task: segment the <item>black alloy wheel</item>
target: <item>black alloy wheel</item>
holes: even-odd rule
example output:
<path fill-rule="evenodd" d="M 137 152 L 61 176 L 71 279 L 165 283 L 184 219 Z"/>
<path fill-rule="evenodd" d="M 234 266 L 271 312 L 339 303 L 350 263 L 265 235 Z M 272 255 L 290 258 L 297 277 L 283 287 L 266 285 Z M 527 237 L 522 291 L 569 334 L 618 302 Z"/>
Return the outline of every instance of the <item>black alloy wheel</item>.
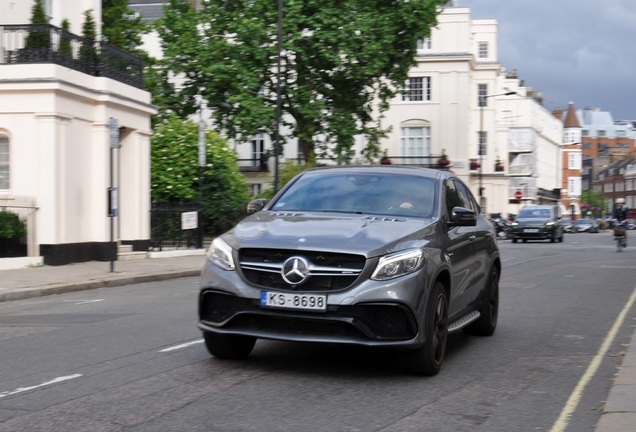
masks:
<path fill-rule="evenodd" d="M 424 320 L 425 344 L 420 348 L 402 353 L 401 359 L 401 364 L 402 368 L 405 372 L 417 375 L 433 376 L 438 373 L 442 365 L 444 359 L 448 334 L 448 319 L 449 301 L 447 293 L 443 285 L 440 281 L 436 281 L 434 285 L 426 310 L 426 315 Z"/>
<path fill-rule="evenodd" d="M 499 269 L 494 265 L 490 273 L 490 278 L 484 294 L 481 306 L 479 310 L 480 314 L 479 319 L 464 328 L 464 333 L 472 335 L 486 336 L 490 336 L 494 333 L 497 326 L 498 319 L 499 299 Z"/>

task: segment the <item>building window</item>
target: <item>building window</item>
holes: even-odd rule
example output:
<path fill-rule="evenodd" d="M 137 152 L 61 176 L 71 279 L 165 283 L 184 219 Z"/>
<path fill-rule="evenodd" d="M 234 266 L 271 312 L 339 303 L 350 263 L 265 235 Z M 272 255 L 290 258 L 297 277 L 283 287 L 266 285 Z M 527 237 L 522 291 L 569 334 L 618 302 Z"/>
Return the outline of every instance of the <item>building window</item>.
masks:
<path fill-rule="evenodd" d="M 402 101 L 430 101 L 430 77 L 413 77 L 408 79 L 402 92 Z"/>
<path fill-rule="evenodd" d="M 252 140 L 252 166 L 260 166 L 265 162 L 264 159 L 265 154 L 264 153 L 265 139 L 263 133 L 258 133 Z"/>
<path fill-rule="evenodd" d="M 0 135 L 0 191 L 8 191 L 10 188 L 10 164 L 9 141 L 8 137 L 4 135 Z"/>
<path fill-rule="evenodd" d="M 582 132 L 582 136 L 589 136 L 589 131 L 585 129 L 583 129 Z"/>
<path fill-rule="evenodd" d="M 418 40 L 417 43 L 417 50 L 418 52 L 425 51 L 430 51 L 431 49 L 431 41 L 430 37 L 426 37 L 426 38 Z"/>
<path fill-rule="evenodd" d="M 575 170 L 580 170 L 582 166 L 582 162 L 581 153 L 569 153 L 568 156 L 568 169 Z"/>
<path fill-rule="evenodd" d="M 478 45 L 478 58 L 483 59 L 489 58 L 488 57 L 488 42 L 479 42 Z"/>
<path fill-rule="evenodd" d="M 487 106 L 487 102 L 488 86 L 487 84 L 478 84 L 478 97 L 477 106 L 480 107 L 485 107 Z"/>
<path fill-rule="evenodd" d="M 410 164 L 420 164 L 424 162 L 422 157 L 430 156 L 430 128 L 426 127 L 403 127 L 401 130 L 401 156 L 406 156 L 405 163 Z M 413 159 L 408 159 L 409 157 L 413 157 Z"/>
<path fill-rule="evenodd" d="M 581 177 L 568 177 L 568 195 L 571 197 L 576 196 L 580 196 L 581 194 Z"/>
<path fill-rule="evenodd" d="M 598 130 L 597 136 L 600 137 L 606 137 L 607 135 L 606 136 L 606 131 L 604 130 Z"/>
<path fill-rule="evenodd" d="M 477 151 L 479 156 L 486 156 L 487 154 L 487 131 L 478 131 L 478 147 Z"/>
<path fill-rule="evenodd" d="M 260 194 L 262 190 L 262 185 L 260 184 L 251 184 L 250 187 L 251 188 L 250 192 L 252 196 L 256 196 Z"/>

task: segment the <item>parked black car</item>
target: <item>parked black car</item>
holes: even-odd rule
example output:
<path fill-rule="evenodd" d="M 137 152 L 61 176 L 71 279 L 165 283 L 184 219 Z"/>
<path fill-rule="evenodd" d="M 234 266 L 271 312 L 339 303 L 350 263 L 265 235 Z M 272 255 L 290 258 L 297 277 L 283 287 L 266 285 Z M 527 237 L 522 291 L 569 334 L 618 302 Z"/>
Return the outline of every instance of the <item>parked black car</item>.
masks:
<path fill-rule="evenodd" d="M 562 242 L 564 233 L 563 226 L 561 219 L 561 211 L 559 205 L 529 205 L 522 208 L 512 225 L 512 242 L 516 244 L 519 239 L 525 242 L 528 240 L 549 240 L 553 242 L 557 241 Z"/>
<path fill-rule="evenodd" d="M 573 230 L 573 223 L 570 217 L 563 217 L 562 219 L 563 231 L 566 233 L 571 233 Z"/>
<path fill-rule="evenodd" d="M 209 353 L 220 358 L 243 358 L 249 356 L 258 338 L 291 341 L 349 344 L 396 349 L 403 369 L 414 374 L 433 375 L 438 372 L 444 359 L 448 332 L 463 329 L 467 334 L 492 335 L 497 326 L 501 264 L 494 228 L 485 217 L 468 187 L 454 174 L 441 170 L 386 165 L 382 166 L 334 167 L 307 170 L 294 178 L 268 203 L 255 203 L 251 209 L 257 210 L 211 244 L 202 274 L 199 301 L 199 324 Z"/>

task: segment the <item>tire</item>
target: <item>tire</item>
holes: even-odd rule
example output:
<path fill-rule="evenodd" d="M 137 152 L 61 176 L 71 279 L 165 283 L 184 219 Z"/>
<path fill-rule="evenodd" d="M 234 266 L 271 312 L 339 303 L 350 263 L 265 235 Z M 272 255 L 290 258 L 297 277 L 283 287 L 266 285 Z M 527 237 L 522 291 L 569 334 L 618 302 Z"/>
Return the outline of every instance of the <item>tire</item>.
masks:
<path fill-rule="evenodd" d="M 486 336 L 491 336 L 496 330 L 498 320 L 499 300 L 499 269 L 494 265 L 490 273 L 490 278 L 487 286 L 484 292 L 482 303 L 479 310 L 480 314 L 480 318 L 463 329 L 464 333 L 471 335 Z"/>
<path fill-rule="evenodd" d="M 448 295 L 441 282 L 435 281 L 429 301 L 427 305 L 424 320 L 425 344 L 420 348 L 401 353 L 401 366 L 404 371 L 411 374 L 429 376 L 437 375 L 442 365 L 444 359 L 448 334 L 448 316 L 449 302 Z"/>
<path fill-rule="evenodd" d="M 512 241 L 512 243 L 517 243 L 518 240 L 515 238 L 513 238 Z"/>
<path fill-rule="evenodd" d="M 218 334 L 210 332 L 205 332 L 203 334 L 206 347 L 209 353 L 216 358 L 225 359 L 242 359 L 248 357 L 252 351 L 256 341 L 256 337 L 234 335 Z"/>

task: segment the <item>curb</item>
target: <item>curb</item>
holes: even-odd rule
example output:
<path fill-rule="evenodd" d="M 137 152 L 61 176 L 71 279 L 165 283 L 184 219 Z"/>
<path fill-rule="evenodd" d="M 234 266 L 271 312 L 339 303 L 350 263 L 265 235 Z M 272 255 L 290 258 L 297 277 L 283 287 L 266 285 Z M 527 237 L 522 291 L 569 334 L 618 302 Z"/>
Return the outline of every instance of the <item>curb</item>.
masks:
<path fill-rule="evenodd" d="M 113 279 L 105 279 L 87 282 L 64 284 L 54 284 L 49 286 L 41 287 L 26 288 L 18 291 L 4 293 L 0 293 L 0 302 L 4 302 L 64 293 L 108 287 L 116 287 L 140 283 L 166 280 L 179 278 L 200 276 L 202 270 L 198 269 L 196 270 L 182 270 L 156 274 L 125 276 Z"/>

